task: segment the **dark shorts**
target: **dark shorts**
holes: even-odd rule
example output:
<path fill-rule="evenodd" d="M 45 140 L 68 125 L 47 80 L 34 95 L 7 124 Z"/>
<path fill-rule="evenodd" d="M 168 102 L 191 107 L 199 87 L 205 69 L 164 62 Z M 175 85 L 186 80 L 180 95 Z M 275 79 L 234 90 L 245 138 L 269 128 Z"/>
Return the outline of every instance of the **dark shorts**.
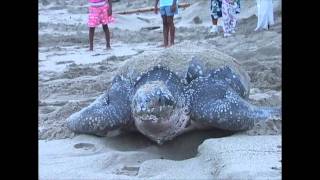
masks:
<path fill-rule="evenodd" d="M 217 19 L 221 17 L 222 17 L 222 0 L 211 0 L 210 6 L 211 18 L 213 19 Z"/>
<path fill-rule="evenodd" d="M 161 16 L 175 16 L 173 15 L 178 14 L 178 7 L 177 7 L 175 12 L 172 12 L 171 10 L 171 6 L 162 6 L 164 7 L 160 7 L 160 12 Z"/>

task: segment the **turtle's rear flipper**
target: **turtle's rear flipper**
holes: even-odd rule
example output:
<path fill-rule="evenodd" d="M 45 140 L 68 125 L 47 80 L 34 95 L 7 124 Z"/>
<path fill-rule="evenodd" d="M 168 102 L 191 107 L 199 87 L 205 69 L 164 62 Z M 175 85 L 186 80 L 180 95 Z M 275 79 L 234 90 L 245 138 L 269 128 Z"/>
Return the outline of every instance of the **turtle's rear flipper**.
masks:
<path fill-rule="evenodd" d="M 106 93 L 102 95 L 87 107 L 78 112 L 71 115 L 67 120 L 67 127 L 71 130 L 77 133 L 81 133 L 92 134 L 102 136 L 106 135 L 109 131 L 118 129 L 127 125 L 129 125 L 133 122 L 131 118 L 131 110 L 130 106 L 129 97 L 132 87 L 129 81 L 123 80 L 120 76 L 116 76 L 113 81 L 110 90 Z"/>
<path fill-rule="evenodd" d="M 247 130 L 253 127 L 255 122 L 263 120 L 274 119 L 281 119 L 281 108 L 261 107 L 253 105 L 245 100 L 241 97 L 231 88 L 223 81 L 215 81 L 209 78 L 203 78 L 205 79 L 200 79 L 191 84 L 191 89 L 193 84 L 197 87 L 192 95 L 191 100 L 191 119 L 197 122 L 219 128 L 227 130 L 238 131 L 243 130 Z"/>

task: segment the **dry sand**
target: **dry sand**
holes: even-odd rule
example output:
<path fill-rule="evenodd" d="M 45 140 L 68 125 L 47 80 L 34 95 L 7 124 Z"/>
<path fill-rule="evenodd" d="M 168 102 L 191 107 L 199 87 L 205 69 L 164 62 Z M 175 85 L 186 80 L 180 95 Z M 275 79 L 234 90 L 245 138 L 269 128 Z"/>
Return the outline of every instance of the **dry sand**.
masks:
<path fill-rule="evenodd" d="M 65 120 L 69 115 L 87 105 L 108 88 L 113 76 L 120 67 L 133 56 L 145 53 L 156 53 L 164 50 L 158 47 L 162 40 L 162 29 L 146 30 L 145 27 L 161 26 L 161 20 L 159 16 L 152 13 L 125 15 L 115 15 L 117 20 L 115 24 L 110 25 L 112 51 L 106 51 L 102 27 L 96 30 L 94 52 L 88 52 L 87 31 L 86 22 L 87 14 L 86 0 L 60 0 L 52 1 L 40 0 L 39 5 L 39 159 L 39 179 L 187 179 L 281 179 L 281 121 L 270 121 L 258 124 L 252 130 L 239 134 L 232 134 L 217 130 L 210 132 L 192 132 L 182 136 L 162 146 L 157 146 L 141 135 L 128 133 L 117 137 L 100 138 L 83 135 L 76 135 L 68 130 L 64 124 Z M 176 41 L 177 45 L 187 42 L 193 42 L 199 46 L 212 47 L 237 59 L 249 74 L 252 85 L 250 96 L 252 103 L 262 105 L 281 106 L 281 1 L 274 1 L 275 13 L 275 24 L 269 31 L 253 32 L 257 19 L 255 15 L 256 9 L 254 0 L 242 0 L 242 7 L 235 36 L 224 39 L 221 32 L 216 36 L 209 33 L 210 19 L 207 0 L 194 0 L 184 1 L 179 2 L 191 2 L 192 6 L 181 11 L 175 19 L 176 25 Z M 134 1 L 126 0 L 119 3 L 114 3 L 114 12 L 129 8 L 141 7 L 145 4 L 152 6 L 154 1 L 148 0 Z"/>

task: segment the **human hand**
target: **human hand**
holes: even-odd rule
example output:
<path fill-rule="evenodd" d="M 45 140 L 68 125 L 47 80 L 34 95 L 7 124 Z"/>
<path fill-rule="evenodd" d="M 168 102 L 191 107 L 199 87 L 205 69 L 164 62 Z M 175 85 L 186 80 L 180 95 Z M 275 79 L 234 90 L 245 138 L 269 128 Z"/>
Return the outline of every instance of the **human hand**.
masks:
<path fill-rule="evenodd" d="M 175 12 L 176 10 L 176 4 L 173 4 L 171 7 L 171 12 Z"/>
<path fill-rule="evenodd" d="M 112 16 L 112 9 L 110 7 L 108 10 L 108 16 Z"/>
<path fill-rule="evenodd" d="M 158 13 L 158 9 L 156 5 L 154 8 L 154 13 L 157 14 Z"/>

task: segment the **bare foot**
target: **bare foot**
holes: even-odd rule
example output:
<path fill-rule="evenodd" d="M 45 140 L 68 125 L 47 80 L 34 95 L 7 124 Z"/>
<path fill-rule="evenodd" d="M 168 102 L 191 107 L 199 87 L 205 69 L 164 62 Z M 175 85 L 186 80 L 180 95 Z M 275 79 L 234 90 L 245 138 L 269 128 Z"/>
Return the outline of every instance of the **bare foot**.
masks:
<path fill-rule="evenodd" d="M 156 47 L 167 47 L 163 44 L 159 45 Z"/>
<path fill-rule="evenodd" d="M 175 43 L 170 43 L 170 45 L 169 43 L 167 47 L 169 48 L 175 45 L 173 44 Z"/>

